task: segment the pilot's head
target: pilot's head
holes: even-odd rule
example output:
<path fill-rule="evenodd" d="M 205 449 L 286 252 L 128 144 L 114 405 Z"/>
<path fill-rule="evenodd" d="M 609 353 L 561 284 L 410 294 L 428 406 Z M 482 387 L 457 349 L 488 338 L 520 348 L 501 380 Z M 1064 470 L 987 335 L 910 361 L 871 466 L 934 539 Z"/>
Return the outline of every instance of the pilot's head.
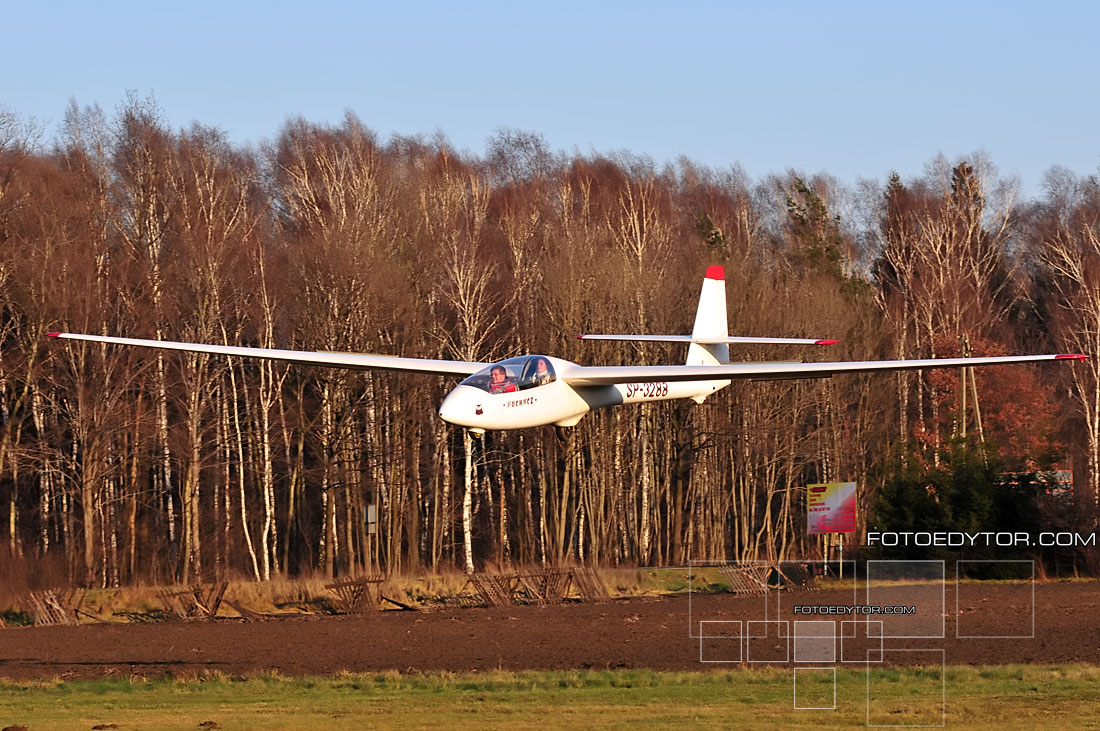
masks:
<path fill-rule="evenodd" d="M 491 380 L 498 383 L 504 381 L 506 377 L 506 370 L 501 366 L 496 366 L 491 369 Z"/>

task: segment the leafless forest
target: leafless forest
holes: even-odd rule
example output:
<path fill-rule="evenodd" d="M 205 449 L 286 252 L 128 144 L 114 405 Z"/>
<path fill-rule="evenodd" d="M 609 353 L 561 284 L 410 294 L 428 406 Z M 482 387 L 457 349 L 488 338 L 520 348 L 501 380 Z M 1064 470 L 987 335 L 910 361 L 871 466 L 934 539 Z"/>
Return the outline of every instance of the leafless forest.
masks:
<path fill-rule="evenodd" d="M 487 435 L 480 443 L 438 419 L 435 408 L 454 383 L 434 377 L 339 371 L 52 341 L 51 330 L 262 346 L 484 361 L 540 351 L 583 363 L 629 364 L 682 361 L 682 350 L 649 344 L 581 343 L 580 332 L 688 333 L 705 267 L 725 265 L 732 334 L 842 338 L 831 348 L 744 347 L 733 355 L 744 359 L 857 359 L 1035 352 L 1100 353 L 1100 184 L 1052 169 L 1039 200 L 1020 200 L 987 160 L 932 160 L 922 177 L 856 185 L 794 173 L 752 180 L 735 168 L 716 172 L 684 160 L 660 169 L 644 157 L 552 153 L 537 134 L 502 130 L 481 157 L 459 152 L 441 138 L 378 138 L 357 118 L 332 127 L 294 119 L 260 149 L 232 145 L 215 127 L 169 128 L 152 102 L 131 99 L 112 115 L 71 106 L 57 140 L 44 140 L 14 111 L 0 118 L 0 578 L 97 586 L 314 573 L 336 576 L 566 562 L 611 565 L 676 564 L 690 559 L 787 557 L 816 550 L 804 535 L 806 483 L 844 479 L 860 483 L 861 523 L 892 459 L 937 463 L 947 445 L 988 443 L 1010 471 L 1053 465 L 1074 471 L 1073 501 L 1063 520 L 1093 529 L 1100 484 L 1100 360 L 977 372 L 978 409 L 958 371 L 736 384 L 699 407 L 689 402 L 626 407 L 588 415 L 564 441 L 550 428 Z"/>

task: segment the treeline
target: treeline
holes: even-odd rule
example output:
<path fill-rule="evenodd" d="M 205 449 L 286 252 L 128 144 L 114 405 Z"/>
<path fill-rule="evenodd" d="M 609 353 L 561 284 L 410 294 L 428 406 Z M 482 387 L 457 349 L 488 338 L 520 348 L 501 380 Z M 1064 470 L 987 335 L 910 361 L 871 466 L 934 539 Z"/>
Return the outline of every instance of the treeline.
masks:
<path fill-rule="evenodd" d="M 50 330 L 233 344 L 488 361 L 538 351 L 585 363 L 676 363 L 685 353 L 651 344 L 580 343 L 580 332 L 684 333 L 690 329 L 702 274 L 712 264 L 724 264 L 733 334 L 841 338 L 830 349 L 742 348 L 735 359 L 872 359 L 1022 352 L 1100 352 L 1100 185 L 1053 170 L 1043 199 L 1019 202 L 983 161 L 934 161 L 924 177 L 850 189 L 825 176 L 781 175 L 753 182 L 737 169 L 716 172 L 684 160 L 659 170 L 645 157 L 554 154 L 537 135 L 505 130 L 490 140 L 484 158 L 457 153 L 444 139 L 378 138 L 354 116 L 333 127 L 295 119 L 261 149 L 235 146 L 211 126 L 170 130 L 152 102 L 131 100 L 110 120 L 95 108 L 70 107 L 58 141 L 38 145 L 14 112 L 0 114 L 0 561 L 4 571 L 96 586 L 322 572 L 333 576 L 543 563 L 672 564 L 702 559 L 788 557 L 818 550 L 804 534 L 806 483 L 844 479 L 860 483 L 861 524 L 892 463 L 936 465 L 948 449 L 984 440 L 983 453 L 998 451 L 1007 471 L 1072 466 L 1075 492 L 1061 517 L 1086 527 L 1096 523 L 1100 434 L 1099 361 L 977 372 L 977 406 L 957 371 L 737 384 L 703 404 L 667 403 L 593 412 L 563 440 L 550 428 L 487 435 L 479 441 L 437 419 L 436 408 L 453 383 L 441 378 L 333 370 L 51 341 Z"/>

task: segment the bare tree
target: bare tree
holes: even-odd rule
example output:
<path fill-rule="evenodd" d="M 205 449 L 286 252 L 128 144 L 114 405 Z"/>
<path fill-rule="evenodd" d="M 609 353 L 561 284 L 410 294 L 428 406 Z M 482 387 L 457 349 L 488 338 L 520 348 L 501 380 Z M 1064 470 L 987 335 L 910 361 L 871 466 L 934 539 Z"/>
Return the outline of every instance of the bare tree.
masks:
<path fill-rule="evenodd" d="M 1095 354 L 1100 353 L 1100 204 L 1094 185 L 1089 200 L 1081 201 L 1041 243 L 1039 254 L 1047 273 L 1046 278 L 1055 309 L 1053 313 L 1054 334 L 1060 347 L 1069 352 Z M 1071 401 L 1084 426 L 1087 473 L 1085 482 L 1087 499 L 1095 512 L 1100 498 L 1100 363 L 1095 356 L 1074 367 L 1068 375 Z"/>

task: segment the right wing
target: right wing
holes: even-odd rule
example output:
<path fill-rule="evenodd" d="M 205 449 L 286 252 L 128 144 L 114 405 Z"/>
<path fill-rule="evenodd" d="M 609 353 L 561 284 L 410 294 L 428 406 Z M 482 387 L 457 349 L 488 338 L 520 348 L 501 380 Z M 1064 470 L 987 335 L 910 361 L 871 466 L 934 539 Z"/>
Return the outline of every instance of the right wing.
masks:
<path fill-rule="evenodd" d="M 702 381 L 734 379 L 773 380 L 822 378 L 842 373 L 992 365 L 1060 360 L 1083 360 L 1086 356 L 1078 354 L 1046 354 L 1036 355 L 903 360 L 789 363 L 754 362 L 713 365 L 603 366 L 573 366 L 559 373 L 559 378 L 573 386 L 592 386 L 647 382 Z"/>
<path fill-rule="evenodd" d="M 411 358 L 372 354 L 299 351 L 153 340 L 58 332 L 50 332 L 49 337 L 122 345 L 181 351 L 282 361 L 308 365 L 364 370 L 384 370 L 464 377 L 471 375 L 486 367 L 490 363 Z"/>

